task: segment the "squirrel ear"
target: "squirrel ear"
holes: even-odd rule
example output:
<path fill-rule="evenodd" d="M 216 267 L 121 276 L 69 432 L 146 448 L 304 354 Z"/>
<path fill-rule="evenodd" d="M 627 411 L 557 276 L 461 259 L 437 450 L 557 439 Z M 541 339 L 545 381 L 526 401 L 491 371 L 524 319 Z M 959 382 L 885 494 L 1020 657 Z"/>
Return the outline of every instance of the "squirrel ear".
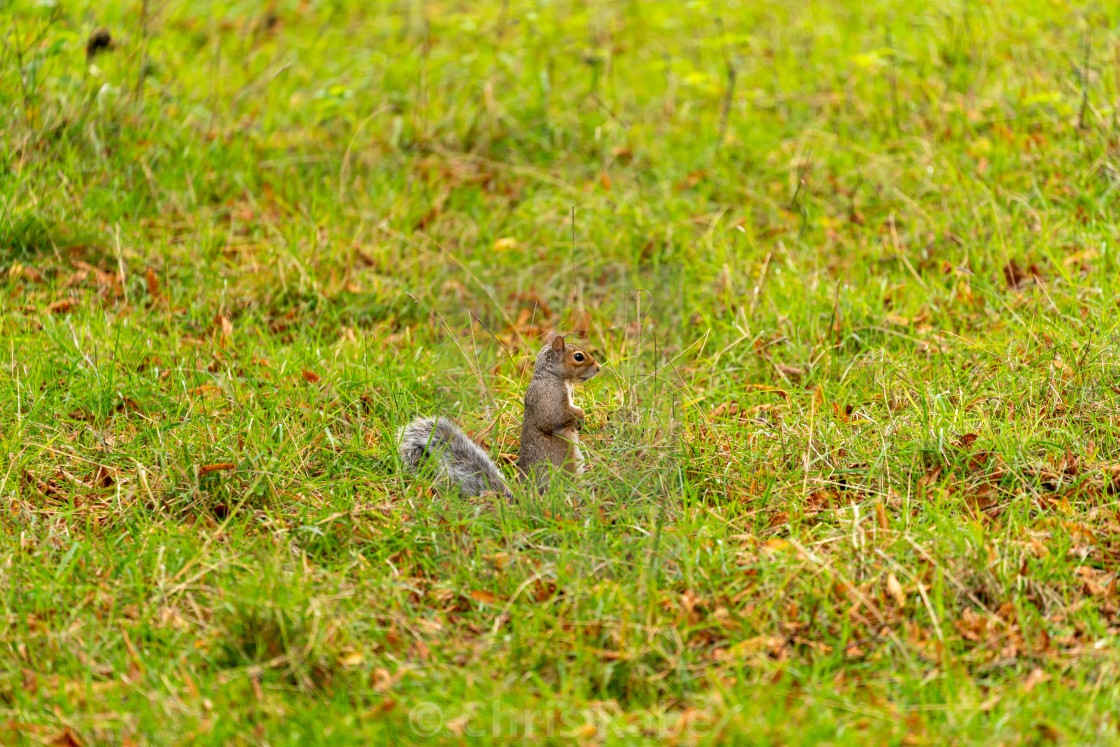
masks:
<path fill-rule="evenodd" d="M 563 337 L 558 335 L 554 332 L 550 332 L 547 340 L 551 345 L 551 349 L 555 352 L 562 352 L 565 346 L 565 342 Z"/>

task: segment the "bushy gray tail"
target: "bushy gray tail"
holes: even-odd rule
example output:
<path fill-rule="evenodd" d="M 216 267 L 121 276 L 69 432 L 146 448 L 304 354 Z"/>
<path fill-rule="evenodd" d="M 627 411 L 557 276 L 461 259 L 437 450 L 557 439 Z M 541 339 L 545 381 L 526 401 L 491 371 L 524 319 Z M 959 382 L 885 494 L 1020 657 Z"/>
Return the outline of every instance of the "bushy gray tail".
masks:
<path fill-rule="evenodd" d="M 399 454 L 406 468 L 415 473 L 432 460 L 438 472 L 460 487 L 462 493 L 473 496 L 488 491 L 497 492 L 512 498 L 512 493 L 497 468 L 484 451 L 462 432 L 460 428 L 451 421 L 442 417 L 418 417 L 398 432 Z"/>

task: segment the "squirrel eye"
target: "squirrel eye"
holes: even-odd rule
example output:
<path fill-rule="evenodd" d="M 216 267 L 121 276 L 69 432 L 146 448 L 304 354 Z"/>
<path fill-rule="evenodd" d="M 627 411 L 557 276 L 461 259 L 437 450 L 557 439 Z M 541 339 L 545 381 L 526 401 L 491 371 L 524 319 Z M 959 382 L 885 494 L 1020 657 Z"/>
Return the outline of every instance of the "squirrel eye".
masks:
<path fill-rule="evenodd" d="M 576 352 L 573 356 L 574 360 L 578 362 L 582 362 L 584 359 L 584 354 L 580 352 Z"/>

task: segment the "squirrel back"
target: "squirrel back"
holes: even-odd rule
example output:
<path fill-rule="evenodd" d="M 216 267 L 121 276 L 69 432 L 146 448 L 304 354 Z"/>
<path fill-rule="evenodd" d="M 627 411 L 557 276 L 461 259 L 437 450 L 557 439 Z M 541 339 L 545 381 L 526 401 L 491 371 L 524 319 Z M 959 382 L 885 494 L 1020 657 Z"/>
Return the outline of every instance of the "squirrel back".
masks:
<path fill-rule="evenodd" d="M 563 337 L 551 331 L 537 357 L 532 378 L 526 391 L 518 465 L 521 474 L 540 490 L 546 490 L 551 472 L 557 469 L 574 475 L 581 470 L 582 454 L 579 448 L 578 432 L 583 426 L 586 413 L 572 402 L 574 385 L 588 381 L 598 373 L 601 367 L 590 354 L 573 345 L 566 344 Z"/>
<path fill-rule="evenodd" d="M 460 428 L 447 418 L 438 417 L 418 417 L 398 431 L 399 453 L 402 461 L 409 470 L 415 472 L 430 460 L 434 461 L 436 471 L 452 483 L 459 485 L 464 494 L 475 496 L 487 491 L 500 493 L 507 497 L 512 497 L 512 493 L 497 467 L 482 449 L 469 438 Z"/>

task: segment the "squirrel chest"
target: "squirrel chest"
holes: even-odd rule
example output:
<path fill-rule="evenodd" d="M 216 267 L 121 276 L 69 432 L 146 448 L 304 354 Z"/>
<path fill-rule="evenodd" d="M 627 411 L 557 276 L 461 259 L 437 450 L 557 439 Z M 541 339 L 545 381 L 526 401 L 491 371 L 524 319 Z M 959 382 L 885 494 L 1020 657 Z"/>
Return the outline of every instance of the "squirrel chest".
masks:
<path fill-rule="evenodd" d="M 554 433 L 561 441 L 556 450 L 563 453 L 562 461 L 559 465 L 572 472 L 580 472 L 582 465 L 583 455 L 579 448 L 579 431 L 575 424 L 561 428 Z M 575 408 L 574 399 L 574 382 L 569 380 L 565 382 L 566 405 L 570 408 Z"/>

